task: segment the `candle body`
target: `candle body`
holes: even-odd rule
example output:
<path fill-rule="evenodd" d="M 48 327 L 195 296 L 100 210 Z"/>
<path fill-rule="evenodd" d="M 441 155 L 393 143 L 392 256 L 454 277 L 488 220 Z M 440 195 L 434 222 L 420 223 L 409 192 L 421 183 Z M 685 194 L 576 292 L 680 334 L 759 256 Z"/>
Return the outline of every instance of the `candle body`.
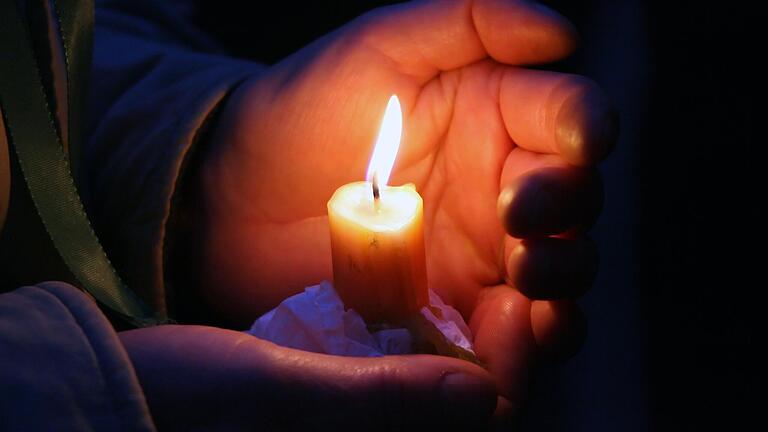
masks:
<path fill-rule="evenodd" d="M 428 301 L 426 266 L 423 227 L 423 202 L 413 186 L 389 187 L 382 189 L 378 208 L 374 203 L 370 182 L 357 182 L 345 185 L 339 188 L 328 203 L 328 210 L 331 239 L 334 285 L 345 305 L 361 314 L 367 323 L 397 323 L 418 312 Z"/>

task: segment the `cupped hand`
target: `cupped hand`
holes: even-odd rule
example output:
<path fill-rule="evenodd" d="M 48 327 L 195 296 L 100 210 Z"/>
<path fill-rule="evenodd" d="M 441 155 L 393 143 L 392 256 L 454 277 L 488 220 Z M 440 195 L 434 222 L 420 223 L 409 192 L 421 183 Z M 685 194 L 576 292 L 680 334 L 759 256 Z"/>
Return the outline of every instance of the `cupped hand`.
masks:
<path fill-rule="evenodd" d="M 424 200 L 429 285 L 467 317 L 474 332 L 476 351 L 496 380 L 501 410 L 519 403 L 532 356 L 540 349 L 552 352 L 574 351 L 583 335 L 584 321 L 571 299 L 590 287 L 598 263 L 594 244 L 583 235 L 600 211 L 603 187 L 593 166 L 609 153 L 616 136 L 616 122 L 604 94 L 591 81 L 578 76 L 524 69 L 520 65 L 552 61 L 567 55 L 574 47 L 574 30 L 562 17 L 540 5 L 523 1 L 469 0 L 407 3 L 373 11 L 317 41 L 241 85 L 227 102 L 212 138 L 200 176 L 204 215 L 201 271 L 202 289 L 209 301 L 226 314 L 245 323 L 307 286 L 332 277 L 326 202 L 339 185 L 363 179 L 385 105 L 391 94 L 398 94 L 404 111 L 404 136 L 389 184 L 415 183 Z"/>
<path fill-rule="evenodd" d="M 169 325 L 120 333 L 121 340 L 129 355 L 145 394 L 153 419 L 159 430 L 297 430 L 356 430 L 360 431 L 399 430 L 444 430 L 460 425 L 468 430 L 477 430 L 491 416 L 496 399 L 494 384 L 488 373 L 478 366 L 452 358 L 418 355 L 371 358 L 338 357 L 284 348 L 243 333 L 210 327 Z"/>

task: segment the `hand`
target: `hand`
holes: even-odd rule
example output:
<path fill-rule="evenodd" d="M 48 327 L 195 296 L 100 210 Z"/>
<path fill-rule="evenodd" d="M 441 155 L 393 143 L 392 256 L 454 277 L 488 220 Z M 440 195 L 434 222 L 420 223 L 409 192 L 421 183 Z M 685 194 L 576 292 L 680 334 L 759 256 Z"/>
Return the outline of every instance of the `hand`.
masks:
<path fill-rule="evenodd" d="M 522 69 L 518 65 L 551 61 L 567 55 L 574 47 L 574 31 L 562 17 L 535 3 L 496 0 L 408 3 L 377 10 L 322 38 L 240 86 L 225 107 L 202 168 L 201 195 L 205 210 L 201 270 L 202 288 L 211 304 L 245 324 L 303 287 L 332 278 L 326 203 L 338 185 L 363 179 L 383 110 L 391 93 L 400 97 L 404 113 L 404 137 L 390 184 L 415 183 L 424 200 L 429 285 L 469 318 L 477 351 L 496 379 L 502 411 L 520 402 L 529 363 L 537 350 L 573 351 L 583 336 L 583 319 L 570 299 L 588 289 L 598 265 L 595 247 L 583 234 L 599 213 L 603 190 L 593 165 L 608 154 L 616 136 L 616 123 L 604 94 L 590 80 L 572 75 Z"/>
<path fill-rule="evenodd" d="M 496 396 L 492 379 L 485 370 L 469 363 L 446 357 L 417 355 L 376 358 L 337 357 L 284 348 L 243 333 L 209 327 L 189 326 L 163 326 L 120 333 L 120 337 L 133 363 L 158 430 L 318 430 L 409 430 L 421 427 L 425 430 L 456 425 L 475 426 L 492 414 Z"/>

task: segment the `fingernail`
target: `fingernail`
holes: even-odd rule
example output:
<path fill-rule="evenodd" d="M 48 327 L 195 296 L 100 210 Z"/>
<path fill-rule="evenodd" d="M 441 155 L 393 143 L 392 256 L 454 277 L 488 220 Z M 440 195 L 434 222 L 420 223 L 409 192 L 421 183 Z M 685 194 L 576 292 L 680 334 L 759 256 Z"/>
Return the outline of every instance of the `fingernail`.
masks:
<path fill-rule="evenodd" d="M 501 191 L 497 200 L 497 214 L 499 218 L 505 226 L 508 232 L 512 229 L 515 229 L 509 224 L 511 223 L 509 211 L 516 194 L 516 188 L 506 187 Z"/>
<path fill-rule="evenodd" d="M 535 192 L 534 203 L 531 210 L 527 215 L 529 228 L 532 232 L 541 233 L 545 232 L 553 226 L 558 224 L 559 214 L 561 209 L 558 208 L 557 201 L 553 196 L 553 192 L 550 187 L 542 182 Z"/>
<path fill-rule="evenodd" d="M 565 229 L 563 214 L 564 210 L 559 203 L 563 200 L 558 197 L 559 191 L 555 190 L 556 185 L 548 185 L 546 179 L 539 176 L 534 176 L 509 187 L 501 192 L 497 205 L 498 213 L 505 227 L 506 232 L 514 237 L 520 238 L 553 234 Z"/>
<path fill-rule="evenodd" d="M 586 317 L 572 300 L 561 300 L 559 301 L 534 301 L 531 306 L 532 322 L 532 330 L 540 353 L 552 360 L 564 360 L 572 357 L 579 352 L 586 338 L 588 330 L 588 323 Z M 548 320 L 534 318 L 546 316 L 551 316 Z"/>
<path fill-rule="evenodd" d="M 490 381 L 472 375 L 459 372 L 453 372 L 444 376 L 441 385 L 441 393 L 444 404 L 444 412 L 446 419 L 454 424 L 477 424 L 477 422 L 488 421 L 493 413 L 496 405 L 496 393 L 494 385 Z"/>
<path fill-rule="evenodd" d="M 606 95 L 594 84 L 576 91 L 565 100 L 556 117 L 556 143 L 560 154 L 570 163 L 581 166 L 595 164 L 607 156 L 615 144 L 618 137 L 619 127 L 618 113 L 612 106 Z"/>

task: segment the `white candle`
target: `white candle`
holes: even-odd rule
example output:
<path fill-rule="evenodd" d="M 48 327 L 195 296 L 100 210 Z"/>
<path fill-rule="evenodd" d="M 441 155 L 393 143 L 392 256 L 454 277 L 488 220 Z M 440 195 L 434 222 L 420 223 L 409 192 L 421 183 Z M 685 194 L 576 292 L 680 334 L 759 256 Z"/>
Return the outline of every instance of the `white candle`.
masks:
<path fill-rule="evenodd" d="M 328 210 L 332 252 L 334 284 L 346 306 L 359 312 L 368 323 L 397 323 L 419 312 L 420 308 L 428 303 L 426 265 L 423 230 L 423 203 L 413 184 L 390 188 L 387 184 L 398 151 L 402 129 L 402 113 L 397 96 L 392 96 L 389 101 L 367 173 L 367 180 L 344 185 L 338 189 L 328 203 Z"/>

